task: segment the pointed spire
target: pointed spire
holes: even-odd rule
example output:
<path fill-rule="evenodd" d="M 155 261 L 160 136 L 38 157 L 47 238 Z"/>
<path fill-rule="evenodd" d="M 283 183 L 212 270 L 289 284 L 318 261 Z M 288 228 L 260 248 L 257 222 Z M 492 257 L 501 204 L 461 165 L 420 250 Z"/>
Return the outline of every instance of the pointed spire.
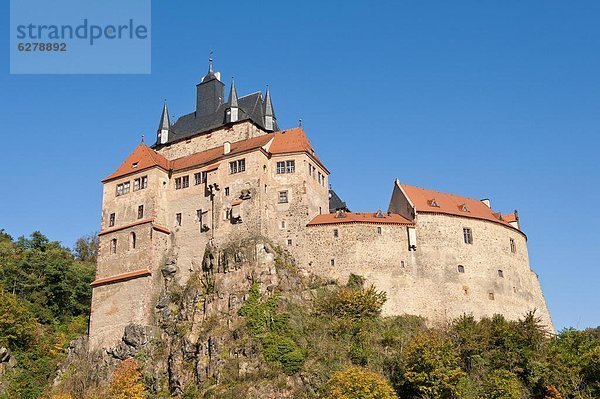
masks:
<path fill-rule="evenodd" d="M 265 97 L 265 115 L 274 117 L 274 112 L 270 93 L 269 86 L 267 85 Z"/>
<path fill-rule="evenodd" d="M 165 98 L 162 113 L 158 129 L 157 136 L 157 143 L 163 144 L 167 142 L 169 137 L 170 121 L 167 105 L 166 99 Z"/>
<path fill-rule="evenodd" d="M 276 131 L 276 119 L 274 115 L 274 111 L 271 98 L 269 86 L 267 85 L 264 103 L 264 126 L 267 131 Z"/>
<path fill-rule="evenodd" d="M 159 126 L 159 130 L 165 129 L 168 130 L 170 126 L 170 120 L 167 106 L 167 102 L 165 98 L 162 113 Z"/>
<path fill-rule="evenodd" d="M 211 49 L 209 57 L 209 65 L 208 74 L 212 74 L 213 72 L 213 52 Z"/>
<path fill-rule="evenodd" d="M 237 90 L 236 90 L 234 78 L 232 76 L 230 91 L 229 96 L 228 103 L 230 107 L 238 107 L 238 99 Z"/>

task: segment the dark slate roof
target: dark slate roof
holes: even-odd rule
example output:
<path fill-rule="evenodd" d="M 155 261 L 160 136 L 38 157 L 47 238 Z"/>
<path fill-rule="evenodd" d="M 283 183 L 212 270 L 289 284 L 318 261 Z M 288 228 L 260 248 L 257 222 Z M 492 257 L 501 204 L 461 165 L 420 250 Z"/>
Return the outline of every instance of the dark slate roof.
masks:
<path fill-rule="evenodd" d="M 329 189 L 329 211 L 330 213 L 334 213 L 339 210 L 345 210 L 346 212 L 350 212 L 345 202 L 343 202 L 339 196 L 331 189 Z"/>
<path fill-rule="evenodd" d="M 217 128 L 225 125 L 225 112 L 229 105 L 223 102 L 214 113 L 207 116 L 197 117 L 196 111 L 181 117 L 170 127 L 168 143 L 196 135 L 197 134 Z M 264 129 L 264 117 L 265 105 L 261 92 L 257 92 L 238 98 L 239 115 L 238 121 L 250 120 L 259 126 Z M 278 132 L 279 128 L 275 125 L 273 130 Z"/>

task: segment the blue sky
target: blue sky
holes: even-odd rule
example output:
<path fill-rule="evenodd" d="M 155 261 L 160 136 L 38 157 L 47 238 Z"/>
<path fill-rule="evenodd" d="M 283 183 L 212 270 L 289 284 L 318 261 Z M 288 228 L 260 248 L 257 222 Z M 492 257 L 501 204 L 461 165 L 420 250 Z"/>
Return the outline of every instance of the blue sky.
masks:
<path fill-rule="evenodd" d="M 270 86 L 280 127 L 296 126 L 299 118 L 332 175 L 330 181 L 353 211 L 386 209 L 395 177 L 406 183 L 478 198 L 491 197 L 493 208 L 505 212 L 518 208 L 523 229 L 528 235 L 532 269 L 538 272 L 555 326 L 581 328 L 600 325 L 600 217 L 596 209 L 600 194 L 598 153 L 600 126 L 600 3 L 593 1 L 485 1 L 283 2 L 152 2 L 152 73 L 148 75 L 8 75 L 8 5 L 3 1 L 0 79 L 0 118 L 4 139 L 0 161 L 0 226 L 15 237 L 37 230 L 70 246 L 77 237 L 100 228 L 101 179 L 113 171 L 138 143 L 142 134 L 154 140 L 163 100 L 167 98 L 172 116 L 180 116 L 194 109 L 195 85 L 206 71 L 208 51 L 214 49 L 215 66 L 227 83 L 234 75 L 240 96 Z"/>

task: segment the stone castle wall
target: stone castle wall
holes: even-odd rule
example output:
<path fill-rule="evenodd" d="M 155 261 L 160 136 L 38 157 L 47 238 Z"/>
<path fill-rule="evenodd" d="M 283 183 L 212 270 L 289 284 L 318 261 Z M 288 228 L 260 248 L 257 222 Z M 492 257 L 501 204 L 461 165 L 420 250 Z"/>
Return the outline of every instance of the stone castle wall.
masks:
<path fill-rule="evenodd" d="M 552 323 L 541 290 L 537 276 L 529 267 L 525 236 L 519 231 L 493 222 L 436 214 L 419 214 L 416 219 L 417 251 L 409 251 L 407 227 L 400 225 L 340 224 L 309 226 L 306 230 L 306 250 L 300 266 L 323 276 L 337 278 L 344 284 L 350 273 L 361 275 L 381 290 L 386 291 L 388 299 L 383 309 L 385 314 L 417 314 L 436 322 L 442 322 L 470 313 L 479 318 L 496 314 L 502 314 L 509 319 L 518 319 L 528 312 L 535 309 L 545 325 L 552 329 Z M 464 244 L 463 227 L 471 228 L 474 236 L 473 244 Z M 510 238 L 515 240 L 517 251 L 512 253 L 510 247 Z M 463 265 L 464 273 L 459 272 L 458 265 Z M 377 233 L 377 227 L 381 227 L 381 234 Z M 337 228 L 338 238 L 333 237 Z"/>

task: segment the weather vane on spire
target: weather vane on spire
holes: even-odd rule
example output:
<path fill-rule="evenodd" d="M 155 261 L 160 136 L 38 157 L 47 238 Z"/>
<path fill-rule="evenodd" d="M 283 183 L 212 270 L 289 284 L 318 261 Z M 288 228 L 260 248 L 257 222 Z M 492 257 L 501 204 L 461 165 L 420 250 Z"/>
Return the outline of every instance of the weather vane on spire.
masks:
<path fill-rule="evenodd" d="M 212 73 L 213 71 L 213 64 L 212 66 L 213 60 L 213 52 L 211 49 L 209 56 L 209 73 Z"/>

